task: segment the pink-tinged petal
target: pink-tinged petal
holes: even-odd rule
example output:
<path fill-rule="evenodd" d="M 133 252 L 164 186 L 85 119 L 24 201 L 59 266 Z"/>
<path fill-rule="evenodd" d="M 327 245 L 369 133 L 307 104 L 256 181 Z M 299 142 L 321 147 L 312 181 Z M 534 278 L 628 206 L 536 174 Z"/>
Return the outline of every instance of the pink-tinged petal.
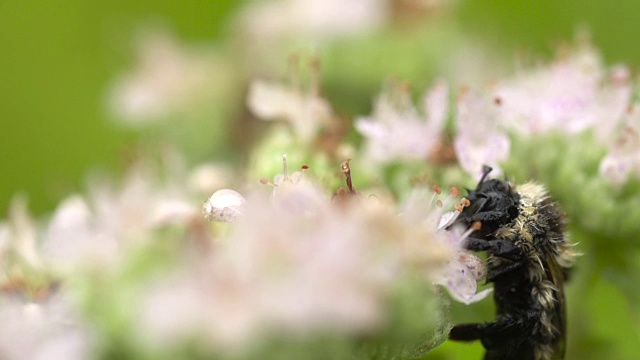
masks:
<path fill-rule="evenodd" d="M 110 110 L 121 120 L 132 126 L 142 126 L 173 115 L 187 114 L 200 107 L 211 103 L 219 89 L 224 88 L 228 77 L 228 65 L 207 46 L 202 46 L 195 50 L 191 47 L 186 46 L 168 32 L 160 30 L 143 31 L 136 45 L 137 55 L 135 69 L 128 74 L 124 74 L 113 84 L 108 98 Z"/>
<path fill-rule="evenodd" d="M 640 176 L 640 112 L 635 107 L 634 110 L 626 116 L 624 125 L 615 136 L 613 141 L 609 140 L 609 152 L 603 159 L 600 164 L 600 173 L 605 179 L 615 185 L 622 185 L 628 181 L 630 176 Z"/>
<path fill-rule="evenodd" d="M 290 124 L 295 135 L 304 142 L 312 140 L 322 126 L 331 122 L 333 114 L 330 104 L 318 95 L 316 90 L 304 92 L 298 89 L 278 83 L 268 83 L 261 81 L 256 81 L 251 84 L 249 91 L 247 105 L 254 115 L 262 120 L 284 120 Z"/>
<path fill-rule="evenodd" d="M 604 142 L 619 124 L 629 103 L 632 88 L 628 69 L 623 66 L 617 66 L 608 71 L 603 66 L 599 54 L 591 47 L 583 46 L 572 53 L 544 66 L 524 71 L 512 78 L 497 85 L 494 93 L 500 104 L 500 121 L 502 125 L 525 135 L 530 135 L 552 131 L 559 131 L 571 134 L 576 134 L 591 128 L 595 128 L 597 137 Z"/>
<path fill-rule="evenodd" d="M 38 230 L 35 221 L 29 212 L 26 197 L 18 195 L 12 200 L 9 209 L 9 215 L 7 224 L 10 241 L 9 245 L 17 254 L 21 258 L 34 268 L 39 269 L 43 267 L 42 260 L 38 251 L 37 246 Z"/>
<path fill-rule="evenodd" d="M 443 229 L 447 226 L 452 224 L 458 216 L 460 213 L 456 211 L 449 211 L 444 213 L 443 213 L 439 220 L 437 228 L 438 231 Z"/>
<path fill-rule="evenodd" d="M 492 289 L 487 289 L 477 293 L 477 277 L 482 276 L 483 270 L 485 275 L 487 270 L 479 269 L 480 265 L 484 263 L 480 260 L 470 260 L 474 255 L 468 254 L 460 254 L 457 258 L 450 260 L 443 272 L 434 283 L 445 287 L 448 291 L 452 298 L 467 305 L 481 300 L 491 293 Z M 465 255 L 461 259 L 460 255 Z"/>
<path fill-rule="evenodd" d="M 285 109 L 289 106 L 289 101 L 297 101 L 295 94 L 281 84 L 272 84 L 261 81 L 254 81 L 250 86 L 247 98 L 247 106 L 255 116 L 263 120 L 272 120 L 278 117 L 283 117 L 287 115 Z"/>
<path fill-rule="evenodd" d="M 113 265 L 121 252 L 122 247 L 118 237 L 108 232 L 113 230 L 105 227 L 101 222 L 106 221 L 99 217 L 90 208 L 88 203 L 78 195 L 73 195 L 62 202 L 56 210 L 46 230 L 42 245 L 42 255 L 49 265 L 57 269 L 67 271 L 84 266 Z"/>
<path fill-rule="evenodd" d="M 373 162 L 380 163 L 397 160 L 415 160 L 426 159 L 439 142 L 448 112 L 448 89 L 446 83 L 440 82 L 425 96 L 423 106 L 424 114 L 420 113 L 413 104 L 410 93 L 406 87 L 398 86 L 380 94 L 376 100 L 373 116 L 356 119 L 356 130 L 365 137 L 365 157 Z"/>
<path fill-rule="evenodd" d="M 493 172 L 496 176 L 501 173 L 500 162 L 507 160 L 509 156 L 511 143 L 509 139 L 506 135 L 499 133 L 487 134 L 487 138 L 482 141 L 474 141 L 474 139 L 468 139 L 462 136 L 458 136 L 454 141 L 454 149 L 461 167 L 468 173 L 474 176 L 476 180 L 480 179 L 483 174 L 483 166 L 486 165 L 493 167 Z"/>
<path fill-rule="evenodd" d="M 356 120 L 355 125 L 356 130 L 364 136 L 368 138 L 375 139 L 383 139 L 386 134 L 388 130 L 380 123 L 376 122 L 371 118 L 361 118 Z"/>
<path fill-rule="evenodd" d="M 469 91 L 463 95 L 458 104 L 457 121 L 457 133 L 454 143 L 454 149 L 459 162 L 462 168 L 477 179 L 481 178 L 483 165 L 487 165 L 493 167 L 496 174 L 500 173 L 499 163 L 508 159 L 510 151 L 510 140 L 498 126 L 496 104 L 480 94 L 473 91 Z"/>
<path fill-rule="evenodd" d="M 631 172 L 632 161 L 633 160 L 627 157 L 623 157 L 607 156 L 601 161 L 599 169 L 601 175 L 608 181 L 614 184 L 619 185 L 624 184 L 628 179 Z"/>
<path fill-rule="evenodd" d="M 447 116 L 449 112 L 449 90 L 447 82 L 440 79 L 426 95 L 424 99 L 424 108 L 427 115 L 427 122 L 431 128 L 431 131 L 435 134 L 441 133 L 446 122 Z"/>
<path fill-rule="evenodd" d="M 387 1 L 383 0 L 352 0 L 348 1 L 336 0 L 286 0 L 282 1 L 253 2 L 251 6 L 245 8 L 240 19 L 240 27 L 251 37 L 252 41 L 248 42 L 252 46 L 268 46 L 270 50 L 278 40 L 294 37 L 302 37 L 306 41 L 313 40 L 313 42 L 330 40 L 335 37 L 349 36 L 377 29 L 385 23 L 391 14 Z"/>

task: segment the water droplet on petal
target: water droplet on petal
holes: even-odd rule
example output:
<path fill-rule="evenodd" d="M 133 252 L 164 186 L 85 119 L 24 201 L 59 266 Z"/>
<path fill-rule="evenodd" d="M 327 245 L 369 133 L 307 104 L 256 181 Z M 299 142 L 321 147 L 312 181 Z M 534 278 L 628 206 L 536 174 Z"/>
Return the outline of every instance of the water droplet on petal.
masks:
<path fill-rule="evenodd" d="M 215 192 L 202 206 L 202 212 L 206 219 L 213 221 L 227 222 L 231 222 L 241 215 L 242 208 L 246 202 L 245 198 L 242 195 L 235 191 L 230 189 L 223 189 Z"/>

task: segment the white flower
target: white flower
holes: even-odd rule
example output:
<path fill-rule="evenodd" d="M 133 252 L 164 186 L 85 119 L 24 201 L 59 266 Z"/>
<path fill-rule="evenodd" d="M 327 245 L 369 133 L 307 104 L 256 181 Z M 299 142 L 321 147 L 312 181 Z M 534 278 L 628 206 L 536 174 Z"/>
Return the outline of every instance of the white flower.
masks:
<path fill-rule="evenodd" d="M 42 253 L 47 262 L 55 268 L 74 269 L 78 266 L 96 263 L 103 263 L 115 257 L 118 251 L 119 243 L 117 239 L 106 234 L 101 230 L 99 224 L 94 217 L 94 214 L 84 199 L 78 195 L 73 195 L 62 202 L 58 207 L 52 217 L 45 232 L 45 236 L 42 246 Z"/>
<path fill-rule="evenodd" d="M 600 172 L 604 178 L 613 184 L 618 186 L 626 183 L 631 176 L 640 177 L 640 111 L 635 107 L 632 113 L 628 114 L 619 133 L 609 145 L 609 152 L 602 160 L 600 164 Z"/>
<path fill-rule="evenodd" d="M 478 282 L 485 279 L 487 272 L 487 266 L 485 262 L 477 256 L 470 253 L 463 248 L 465 240 L 471 231 L 464 232 L 454 227 L 447 233 L 448 241 L 455 255 L 450 258 L 446 266 L 438 274 L 434 283 L 444 286 L 448 291 L 452 298 L 467 305 L 481 300 L 488 296 L 494 289 L 486 289 L 477 293 Z"/>
<path fill-rule="evenodd" d="M 456 121 L 457 133 L 454 142 L 454 148 L 459 162 L 462 168 L 478 180 L 483 176 L 483 165 L 491 166 L 498 175 L 501 171 L 499 166 L 500 162 L 507 160 L 510 150 L 510 141 L 506 134 L 499 129 L 496 119 L 496 105 L 484 97 L 472 91 L 467 91 L 459 101 Z"/>
<path fill-rule="evenodd" d="M 287 154 L 283 155 L 283 173 L 275 176 L 272 184 L 266 179 L 261 179 L 261 183 L 273 186 L 271 198 L 272 204 L 277 210 L 282 210 L 294 213 L 306 214 L 304 216 L 311 216 L 326 204 L 326 195 L 322 188 L 313 180 L 305 176 L 308 166 L 303 165 L 300 171 L 289 174 Z"/>
<path fill-rule="evenodd" d="M 220 163 L 204 163 L 194 168 L 189 174 L 187 181 L 189 190 L 195 193 L 210 194 L 216 190 L 226 186 L 230 183 L 232 176 L 232 172 L 230 166 Z"/>
<path fill-rule="evenodd" d="M 452 188 L 443 202 L 436 199 L 441 190 L 437 187 L 432 195 L 425 189 L 414 189 L 405 203 L 403 216 L 415 226 L 421 226 L 429 228 L 433 231 L 437 244 L 443 247 L 440 251 L 447 256 L 448 260 L 444 266 L 435 271 L 432 275 L 434 284 L 444 286 L 455 300 L 467 304 L 473 303 L 481 300 L 491 293 L 492 289 L 487 289 L 477 293 L 478 282 L 484 279 L 486 275 L 486 262 L 464 249 L 464 242 L 471 231 L 462 232 L 457 226 L 447 231 L 448 226 L 452 224 L 460 213 L 459 211 L 444 211 L 455 201 L 458 194 L 457 188 Z M 439 248 L 430 243 L 431 251 Z"/>
<path fill-rule="evenodd" d="M 276 1 L 266 1 L 248 8 L 243 12 L 242 20 L 244 27 L 254 41 L 260 43 L 280 40 L 284 37 L 296 36 L 318 40 L 329 39 L 333 37 L 349 35 L 373 30 L 384 24 L 389 16 L 387 0 L 352 0 L 348 1 L 334 0 L 278 0 Z"/>
<path fill-rule="evenodd" d="M 405 89 L 398 89 L 394 92 L 384 92 L 377 99 L 372 117 L 356 119 L 355 128 L 366 138 L 365 151 L 365 157 L 376 163 L 382 163 L 395 160 L 413 159 L 422 160 L 426 159 L 435 147 L 439 143 L 448 112 L 448 85 L 442 81 L 435 84 L 433 88 L 424 96 L 422 107 L 426 116 L 422 116 L 413 105 L 410 98 L 410 93 Z"/>
<path fill-rule="evenodd" d="M 38 238 L 38 229 L 27 208 L 27 199 L 23 196 L 16 196 L 10 204 L 8 221 L 2 225 L 2 247 L 0 257 L 9 252 L 13 252 L 21 262 L 33 269 L 39 270 L 43 269 L 42 259 L 38 250 L 37 244 Z M 0 265 L 7 266 L 5 262 L 1 260 Z"/>
<path fill-rule="evenodd" d="M 86 326 L 80 322 L 78 314 L 64 294 L 56 289 L 53 294 L 49 294 L 47 298 L 33 302 L 7 297 L 0 298 L 0 331 L 3 335 L 0 339 L 0 355 L 3 359 L 28 360 L 36 360 L 59 359 L 80 360 L 89 358 L 92 339 Z"/>
<path fill-rule="evenodd" d="M 229 238 L 204 268 L 193 267 L 182 276 L 152 290 L 141 320 L 145 330 L 154 339 L 181 339 L 194 334 L 202 334 L 209 340 L 224 347 L 236 348 L 246 346 L 263 331 L 275 328 L 299 335 L 322 329 L 332 329 L 340 332 L 369 331 L 377 326 L 383 318 L 383 306 L 389 282 L 398 266 L 398 257 L 387 251 L 382 253 L 384 243 L 394 239 L 384 221 L 360 206 L 340 210 L 325 199 L 323 210 L 310 217 L 301 212 L 294 213 L 275 209 L 267 196 L 248 195 L 245 213 L 233 223 Z"/>
<path fill-rule="evenodd" d="M 78 266 L 99 266 L 105 269 L 110 269 L 121 262 L 132 246 L 144 243 L 154 238 L 154 230 L 169 225 L 187 225 L 190 220 L 199 217 L 198 207 L 189 200 L 185 185 L 177 185 L 170 180 L 164 183 L 159 179 L 157 173 L 141 165 L 131 171 L 120 186 L 101 180 L 90 183 L 89 189 L 90 193 L 86 200 L 78 195 L 71 196 L 59 205 L 49 223 L 42 243 L 43 255 L 52 266 L 63 269 L 74 269 Z"/>
<path fill-rule="evenodd" d="M 315 89 L 306 92 L 276 83 L 269 83 L 262 81 L 254 81 L 250 86 L 247 102 L 249 108 L 260 120 L 283 120 L 290 124 L 296 137 L 304 143 L 314 139 L 322 127 L 330 123 L 333 115 L 329 103 L 317 94 Z"/>
<path fill-rule="evenodd" d="M 191 48 L 179 43 L 172 35 L 162 31 L 148 31 L 143 33 L 138 42 L 138 57 L 136 67 L 131 73 L 121 76 L 114 84 L 109 95 L 110 110 L 121 119 L 131 125 L 143 125 L 169 116 L 187 114 L 205 105 L 213 99 L 218 87 L 224 88 L 226 72 L 219 59 L 207 48 Z"/>
<path fill-rule="evenodd" d="M 524 134 L 533 134 L 559 130 L 570 134 L 574 134 L 597 125 L 609 135 L 611 132 L 611 127 L 618 123 L 627 106 L 631 93 L 631 87 L 628 79 L 628 71 L 621 67 L 615 68 L 610 81 L 605 81 L 606 72 L 601 62 L 599 54 L 590 47 L 583 47 L 547 66 L 523 72 L 512 79 L 499 83 L 494 93 L 500 104 L 500 117 L 503 125 Z"/>
<path fill-rule="evenodd" d="M 140 318 L 141 333 L 148 334 L 150 343 L 165 345 L 196 337 L 215 345 L 217 349 L 228 351 L 248 350 L 252 341 L 269 331 L 288 337 L 304 336 L 317 331 L 331 331 L 337 334 L 361 334 L 373 331 L 385 321 L 388 297 L 396 280 L 417 265 L 427 278 L 447 260 L 449 247 L 434 238 L 436 220 L 427 227 L 417 215 L 397 217 L 392 206 L 383 206 L 378 201 L 369 202 L 363 197 L 355 197 L 349 202 L 332 202 L 328 196 L 320 197 L 316 194 L 311 205 L 297 195 L 291 198 L 297 205 L 282 204 L 280 197 L 290 197 L 289 193 L 282 193 L 284 186 L 305 194 L 309 188 L 297 188 L 305 182 L 301 176 L 286 175 L 278 176 L 275 204 L 273 197 L 262 193 L 249 193 L 241 216 L 232 223 L 226 240 L 213 253 L 189 262 L 173 277 L 151 288 Z"/>

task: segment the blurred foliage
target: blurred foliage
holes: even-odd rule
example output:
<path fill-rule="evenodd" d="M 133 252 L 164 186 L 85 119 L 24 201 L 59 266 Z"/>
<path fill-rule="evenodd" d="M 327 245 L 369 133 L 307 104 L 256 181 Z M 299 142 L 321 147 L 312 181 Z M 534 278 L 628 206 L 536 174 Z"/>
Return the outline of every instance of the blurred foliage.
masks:
<path fill-rule="evenodd" d="M 184 4 L 146 0 L 133 2 L 120 1 L 70 2 L 61 0 L 45 1 L 1 1 L 0 4 L 0 120 L 0 148 L 3 179 L 0 183 L 0 208 L 6 211 L 12 194 L 23 190 L 31 200 L 31 208 L 37 213 L 51 211 L 56 203 L 67 194 L 80 189 L 87 172 L 99 169 L 119 170 L 128 161 L 127 157 L 135 143 L 136 133 L 115 126 L 109 122 L 104 99 L 107 87 L 117 74 L 127 68 L 132 58 L 131 39 L 140 26 L 156 23 L 170 27 L 181 38 L 200 41 L 215 41 L 224 30 L 227 16 L 240 3 L 232 1 L 212 1 Z"/>
<path fill-rule="evenodd" d="M 12 194 L 22 190 L 30 196 L 32 209 L 37 213 L 49 212 L 63 196 L 80 188 L 87 171 L 101 169 L 118 170 L 127 163 L 127 157 L 136 140 L 137 133 L 108 124 L 104 101 L 105 90 L 114 77 L 131 63 L 131 37 L 141 25 L 156 23 L 168 26 L 181 38 L 188 41 L 219 41 L 222 34 L 229 31 L 229 15 L 244 2 L 217 0 L 183 4 L 145 0 L 133 2 L 117 1 L 99 1 L 80 3 L 59 0 L 47 1 L 5 1 L 0 3 L 0 43 L 3 49 L 0 60 L 0 150 L 4 155 L 0 164 L 4 175 L 0 187 L 0 209 L 6 209 Z M 553 54 L 557 46 L 572 39 L 579 28 L 590 31 L 595 44 L 603 53 L 608 62 L 624 62 L 635 68 L 640 61 L 640 49 L 632 45 L 638 30 L 634 16 L 640 11 L 640 3 L 632 0 L 615 1 L 615 5 L 603 0 L 584 3 L 565 0 L 527 1 L 469 0 L 459 1 L 455 15 L 464 37 L 492 44 L 510 58 L 519 49 L 537 56 Z M 343 111 L 351 114 L 363 112 L 384 80 L 391 76 L 398 76 L 418 86 L 430 82 L 427 78 L 436 75 L 423 52 L 430 51 L 435 56 L 451 41 L 445 31 L 434 35 L 434 40 L 416 48 L 411 34 L 403 33 L 387 35 L 395 38 L 408 36 L 408 40 L 386 47 L 372 40 L 355 47 L 337 45 L 323 60 L 326 64 L 326 91 L 329 98 Z"/>

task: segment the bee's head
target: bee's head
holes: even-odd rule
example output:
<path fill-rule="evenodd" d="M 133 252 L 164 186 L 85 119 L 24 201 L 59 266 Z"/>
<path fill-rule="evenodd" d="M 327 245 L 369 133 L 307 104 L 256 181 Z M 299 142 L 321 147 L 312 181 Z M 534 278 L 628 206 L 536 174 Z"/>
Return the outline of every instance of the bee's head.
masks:
<path fill-rule="evenodd" d="M 513 189 L 511 183 L 506 180 L 494 179 L 485 179 L 491 170 L 491 168 L 485 166 L 483 176 L 475 190 L 468 190 L 469 193 L 467 197 L 471 205 L 464 208 L 457 220 L 463 224 L 468 228 L 478 221 L 481 223 L 481 228 L 472 234 L 476 237 L 486 237 L 494 232 L 504 225 L 509 223 L 515 219 L 519 213 L 518 206 L 520 197 Z"/>

